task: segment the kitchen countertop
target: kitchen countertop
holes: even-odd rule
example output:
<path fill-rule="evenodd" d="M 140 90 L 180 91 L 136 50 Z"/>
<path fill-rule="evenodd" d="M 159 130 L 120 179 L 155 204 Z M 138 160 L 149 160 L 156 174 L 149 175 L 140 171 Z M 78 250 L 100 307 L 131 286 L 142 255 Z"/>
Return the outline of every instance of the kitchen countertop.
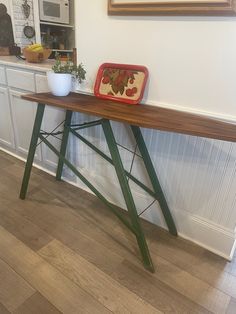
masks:
<path fill-rule="evenodd" d="M 41 63 L 30 63 L 26 61 L 18 59 L 17 57 L 13 56 L 0 56 L 0 65 L 5 65 L 17 67 L 25 69 L 40 71 L 46 72 L 46 71 L 50 70 L 55 60 L 47 60 Z"/>

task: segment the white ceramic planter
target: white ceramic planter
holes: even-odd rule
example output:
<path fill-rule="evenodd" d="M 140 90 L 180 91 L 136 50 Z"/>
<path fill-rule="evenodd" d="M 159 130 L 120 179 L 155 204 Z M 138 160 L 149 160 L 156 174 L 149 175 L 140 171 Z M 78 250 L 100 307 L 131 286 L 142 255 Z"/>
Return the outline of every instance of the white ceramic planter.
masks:
<path fill-rule="evenodd" d="M 48 84 L 49 88 L 53 95 L 58 96 L 67 96 L 70 92 L 72 88 L 72 78 L 71 74 L 54 73 L 53 71 L 49 71 L 48 73 L 47 71 L 47 76 Z"/>

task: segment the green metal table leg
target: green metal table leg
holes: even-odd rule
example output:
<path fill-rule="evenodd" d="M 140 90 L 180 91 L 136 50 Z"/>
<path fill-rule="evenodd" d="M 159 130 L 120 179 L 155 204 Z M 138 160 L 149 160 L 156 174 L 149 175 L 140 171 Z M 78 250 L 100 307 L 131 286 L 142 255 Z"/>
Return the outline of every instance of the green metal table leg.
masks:
<path fill-rule="evenodd" d="M 45 106 L 46 105 L 38 103 L 37 109 L 33 130 L 30 145 L 26 164 L 20 193 L 20 197 L 21 199 L 25 199 L 26 193 L 27 193 L 28 185 L 32 167 L 33 162 L 38 140 L 40 134 L 40 130 L 42 122 Z"/>
<path fill-rule="evenodd" d="M 151 182 L 155 193 L 157 194 L 157 198 L 158 200 L 164 217 L 169 230 L 172 235 L 177 235 L 177 230 L 172 216 L 166 200 L 160 184 L 156 174 L 155 169 L 152 162 L 142 135 L 140 128 L 136 126 L 131 126 L 132 131 L 136 140 L 141 155 L 142 155 L 145 166 L 149 176 Z"/>
<path fill-rule="evenodd" d="M 108 146 L 114 165 L 116 172 L 121 188 L 126 204 L 131 221 L 136 233 L 135 233 L 137 241 L 142 257 L 144 265 L 149 271 L 154 272 L 154 268 L 149 251 L 140 223 L 136 208 L 130 188 L 127 179 L 125 172 L 119 152 L 111 126 L 109 120 L 102 120 L 102 126 Z"/>
<path fill-rule="evenodd" d="M 63 134 L 61 146 L 60 153 L 60 155 L 57 168 L 56 178 L 57 180 L 61 180 L 62 173 L 63 169 L 64 162 L 62 157 L 65 157 L 67 145 L 69 135 L 70 131 L 69 127 L 71 122 L 72 115 L 72 111 L 68 110 L 66 112 L 66 116 L 65 121 Z"/>

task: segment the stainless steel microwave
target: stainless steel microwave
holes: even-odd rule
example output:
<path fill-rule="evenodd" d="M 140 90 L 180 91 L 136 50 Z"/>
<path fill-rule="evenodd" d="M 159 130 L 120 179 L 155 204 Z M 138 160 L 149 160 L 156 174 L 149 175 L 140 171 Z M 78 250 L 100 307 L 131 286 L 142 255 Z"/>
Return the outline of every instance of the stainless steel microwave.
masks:
<path fill-rule="evenodd" d="M 39 0 L 39 4 L 40 20 L 43 21 L 58 23 L 65 24 L 69 24 L 69 0 Z"/>

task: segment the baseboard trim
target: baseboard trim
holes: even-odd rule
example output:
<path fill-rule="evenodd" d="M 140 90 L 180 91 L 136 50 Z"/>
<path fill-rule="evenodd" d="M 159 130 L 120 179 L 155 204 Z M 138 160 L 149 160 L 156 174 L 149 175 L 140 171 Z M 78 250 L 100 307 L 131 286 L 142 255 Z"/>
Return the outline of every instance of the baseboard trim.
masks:
<path fill-rule="evenodd" d="M 201 217 L 196 216 L 189 213 L 185 214 L 185 212 L 175 211 L 175 215 L 177 222 L 179 233 L 181 237 L 191 241 L 200 246 L 226 259 L 230 261 L 232 260 L 235 249 L 236 241 L 235 235 L 235 231 L 216 224 Z"/>

